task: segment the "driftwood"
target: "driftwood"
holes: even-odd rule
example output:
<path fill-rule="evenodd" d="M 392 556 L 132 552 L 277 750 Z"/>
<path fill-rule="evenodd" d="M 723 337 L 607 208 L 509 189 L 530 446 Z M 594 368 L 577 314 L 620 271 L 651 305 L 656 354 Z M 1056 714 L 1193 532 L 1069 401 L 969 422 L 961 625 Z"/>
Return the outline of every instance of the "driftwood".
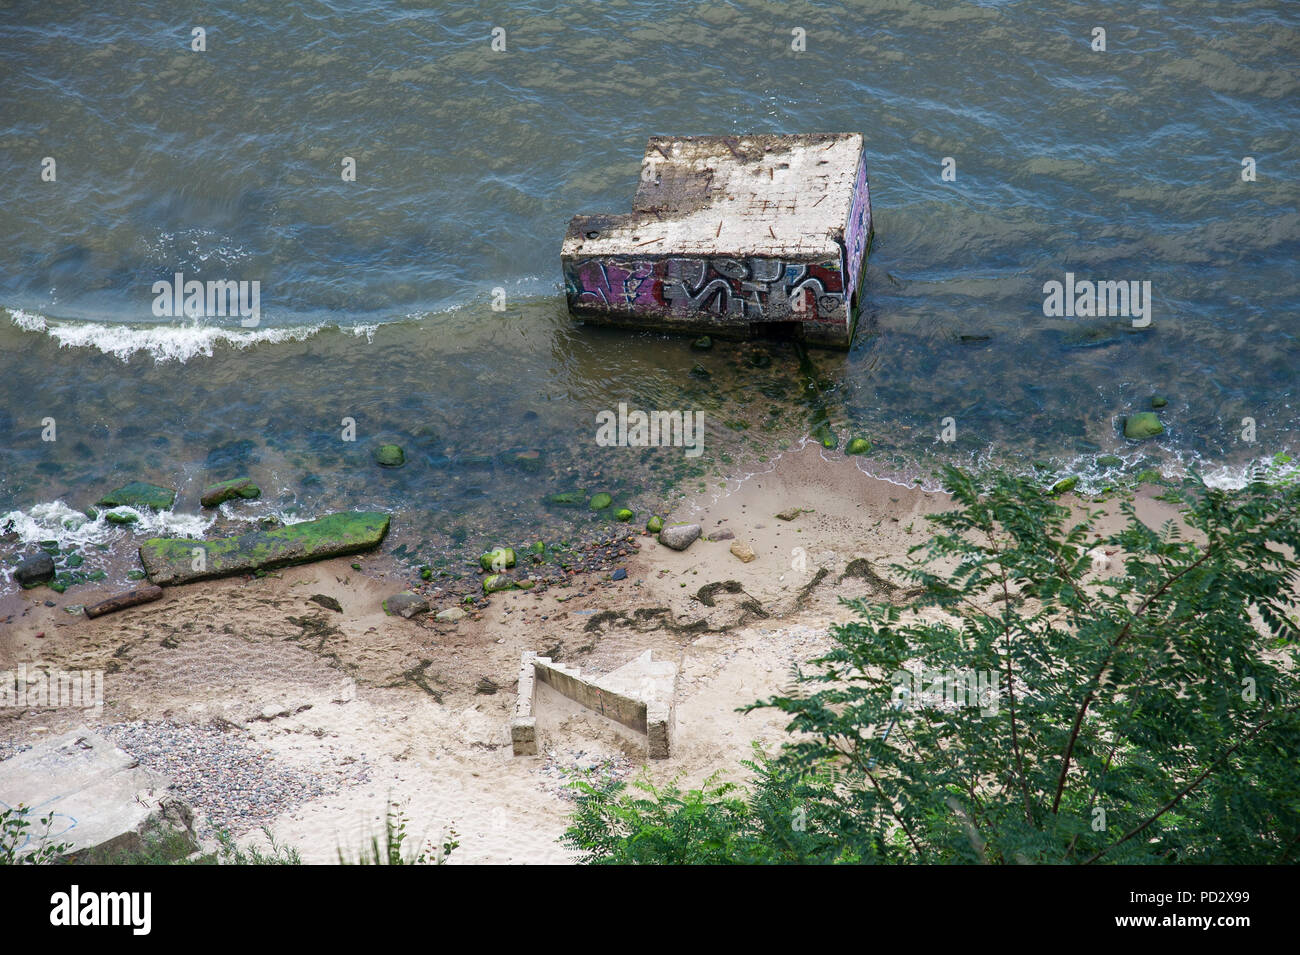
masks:
<path fill-rule="evenodd" d="M 86 606 L 85 611 L 86 617 L 95 618 L 108 613 L 160 599 L 163 594 L 163 589 L 159 586 L 152 584 L 148 584 L 115 595 L 95 604 Z"/>

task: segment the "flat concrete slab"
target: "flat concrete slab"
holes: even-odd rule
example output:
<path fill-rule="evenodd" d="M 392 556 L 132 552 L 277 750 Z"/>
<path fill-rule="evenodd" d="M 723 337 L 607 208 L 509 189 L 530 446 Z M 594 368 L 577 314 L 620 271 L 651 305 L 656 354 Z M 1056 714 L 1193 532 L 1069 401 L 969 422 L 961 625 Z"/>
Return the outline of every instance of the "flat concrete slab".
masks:
<path fill-rule="evenodd" d="M 343 512 L 308 521 L 267 530 L 250 532 L 234 538 L 207 540 L 155 538 L 144 541 L 138 549 L 148 579 L 154 584 L 171 585 L 227 576 L 356 553 L 377 547 L 387 533 L 390 517 L 383 512 Z"/>
<path fill-rule="evenodd" d="M 0 763 L 0 803 L 8 808 L 27 807 L 31 824 L 27 832 L 30 839 L 39 839 L 46 829 L 39 821 L 50 814 L 55 818 L 45 842 L 71 845 L 68 855 L 74 860 L 88 856 L 97 857 L 140 849 L 149 830 L 167 827 L 184 830 L 192 836 L 192 814 L 186 805 L 168 793 L 169 780 L 163 775 L 142 767 L 133 757 L 89 729 L 79 729 L 39 744 Z"/>
<path fill-rule="evenodd" d="M 855 133 L 836 134 L 650 138 L 643 161 L 641 181 L 630 214 L 574 216 L 566 235 L 561 254 L 569 306 L 577 317 L 603 323 L 740 337 L 763 333 L 779 322 L 792 337 L 845 348 L 851 343 L 859 295 L 859 282 L 873 230 L 862 135 Z"/>

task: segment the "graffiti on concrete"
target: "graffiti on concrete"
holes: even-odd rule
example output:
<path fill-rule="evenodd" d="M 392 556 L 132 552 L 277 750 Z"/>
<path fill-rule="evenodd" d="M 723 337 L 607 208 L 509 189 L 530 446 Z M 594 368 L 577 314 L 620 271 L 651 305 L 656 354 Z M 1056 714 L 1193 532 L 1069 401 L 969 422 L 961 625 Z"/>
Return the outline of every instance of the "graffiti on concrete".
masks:
<path fill-rule="evenodd" d="M 859 163 L 854 193 L 854 198 L 850 213 L 846 237 L 847 271 L 845 297 L 852 304 L 867 243 L 872 233 L 872 226 L 866 164 L 864 157 Z"/>
<path fill-rule="evenodd" d="M 605 258 L 583 260 L 565 274 L 571 306 L 660 311 L 676 315 L 703 313 L 749 321 L 798 319 L 804 321 L 843 321 L 846 301 L 841 263 L 791 263 L 772 258 L 672 257 L 622 262 Z"/>

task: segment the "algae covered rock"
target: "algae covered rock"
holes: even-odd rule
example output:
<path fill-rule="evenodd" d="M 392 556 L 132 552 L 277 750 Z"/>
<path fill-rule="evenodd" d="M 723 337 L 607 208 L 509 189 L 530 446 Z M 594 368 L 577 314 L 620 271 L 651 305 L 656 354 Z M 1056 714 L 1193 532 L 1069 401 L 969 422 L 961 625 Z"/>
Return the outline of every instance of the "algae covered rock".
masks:
<path fill-rule="evenodd" d="M 154 583 L 166 585 L 227 576 L 360 552 L 374 548 L 382 541 L 389 528 L 390 515 L 380 512 L 341 512 L 310 521 L 254 531 L 236 537 L 203 541 L 189 539 L 155 538 L 144 541 L 139 548 L 140 558 L 149 579 Z"/>
<path fill-rule="evenodd" d="M 575 490 L 555 493 L 548 496 L 547 503 L 558 506 L 570 507 L 581 506 L 585 501 L 585 492 Z"/>
<path fill-rule="evenodd" d="M 605 492 L 600 492 L 592 496 L 589 505 L 592 510 L 602 510 L 609 507 L 612 503 L 612 496 Z"/>
<path fill-rule="evenodd" d="M 491 574 L 483 580 L 482 587 L 484 594 L 490 594 L 505 591 L 515 588 L 517 584 L 515 580 L 506 574 Z"/>
<path fill-rule="evenodd" d="M 1167 406 L 1168 400 L 1162 396 L 1153 396 L 1151 399 L 1151 407 L 1155 409 L 1159 409 Z"/>
<path fill-rule="evenodd" d="M 1071 475 L 1056 482 L 1051 489 L 1051 494 L 1056 495 L 1062 494 L 1073 490 L 1077 485 L 1079 480 L 1078 476 Z"/>
<path fill-rule="evenodd" d="M 664 523 L 661 517 L 657 516 L 652 516 L 647 522 L 646 529 L 649 533 L 656 534 L 660 532 L 664 527 Z"/>
<path fill-rule="evenodd" d="M 1163 426 L 1154 412 L 1140 412 L 1127 417 L 1124 422 L 1124 434 L 1126 438 L 1139 440 L 1157 436 L 1164 432 Z"/>
<path fill-rule="evenodd" d="M 132 482 L 111 492 L 96 502 L 97 507 L 112 508 L 120 507 L 147 508 L 160 511 L 170 509 L 174 502 L 176 493 L 174 490 L 143 482 Z"/>
<path fill-rule="evenodd" d="M 44 552 L 21 560 L 14 569 L 14 577 L 17 583 L 24 588 L 33 587 L 53 579 L 55 575 L 55 566 L 52 557 Z"/>
<path fill-rule="evenodd" d="M 1123 460 L 1119 456 L 1113 455 L 1102 455 L 1095 459 L 1096 465 L 1100 467 L 1118 467 L 1123 465 Z"/>
<path fill-rule="evenodd" d="M 858 437 L 850 440 L 846 446 L 845 453 L 849 455 L 860 455 L 869 452 L 871 448 L 870 442 L 864 438 Z"/>
<path fill-rule="evenodd" d="M 512 548 L 496 548 L 481 555 L 479 563 L 484 571 L 500 571 L 516 566 L 516 554 Z"/>
<path fill-rule="evenodd" d="M 103 516 L 110 523 L 121 525 L 126 525 L 138 522 L 140 516 L 133 510 L 124 509 L 120 510 L 110 510 L 105 512 Z"/>
<path fill-rule="evenodd" d="M 385 468 L 398 468 L 404 465 L 405 461 L 404 450 L 397 444 L 385 444 L 377 447 L 373 453 L 376 463 Z"/>
<path fill-rule="evenodd" d="M 205 507 L 216 507 L 228 500 L 236 498 L 247 499 L 255 499 L 259 497 L 261 492 L 259 487 L 248 477 L 241 477 L 212 484 L 203 489 L 201 496 L 201 505 Z"/>
<path fill-rule="evenodd" d="M 626 508 L 620 508 L 615 514 L 616 519 L 621 522 L 630 522 L 635 517 L 634 512 Z"/>

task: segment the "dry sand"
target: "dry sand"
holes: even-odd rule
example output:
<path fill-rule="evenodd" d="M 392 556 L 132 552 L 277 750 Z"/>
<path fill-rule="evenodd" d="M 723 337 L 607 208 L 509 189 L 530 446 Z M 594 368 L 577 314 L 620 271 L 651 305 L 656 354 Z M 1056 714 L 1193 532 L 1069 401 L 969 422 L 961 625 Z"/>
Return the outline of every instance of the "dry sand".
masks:
<path fill-rule="evenodd" d="M 380 602 L 405 584 L 358 574 L 346 558 L 288 569 L 262 579 L 239 578 L 169 589 L 161 601 L 91 621 L 62 607 L 97 599 L 84 589 L 59 597 L 42 587 L 0 601 L 0 670 L 35 661 L 67 670 L 107 670 L 102 714 L 63 710 L 0 710 L 0 743 L 10 748 L 82 724 L 113 726 L 142 720 L 219 727 L 234 747 L 250 750 L 269 767 L 310 778 L 320 793 L 304 801 L 273 792 L 245 796 L 263 809 L 279 842 L 297 847 L 306 862 L 329 863 L 380 833 L 389 801 L 404 809 L 413 841 L 458 834 L 451 863 L 563 863 L 572 858 L 559 841 L 572 805 L 564 794 L 564 772 L 579 766 L 633 778 L 646 768 L 658 782 L 675 777 L 694 785 L 717 770 L 737 780 L 755 739 L 772 749 L 783 737 L 783 719 L 769 710 L 740 715 L 736 708 L 789 686 L 791 667 L 828 647 L 827 626 L 851 618 L 839 597 L 897 598 L 888 567 L 927 535 L 925 516 L 948 506 L 946 496 L 870 478 L 851 460 L 812 445 L 780 457 L 770 469 L 680 508 L 670 519 L 700 522 L 707 536 L 728 530 L 758 554 L 749 564 L 730 554 L 733 539 L 699 541 L 680 553 L 645 536 L 627 564 L 628 579 L 614 583 L 605 575 L 494 597 L 481 616 L 450 624 L 385 616 Z M 647 648 L 680 666 L 673 756 L 647 765 L 644 740 L 561 698 L 539 694 L 540 755 L 514 758 L 508 730 L 521 651 L 537 650 L 588 673 L 608 673 Z M 173 777 L 210 800 L 235 799 L 221 788 L 221 768 L 179 751 L 170 766 Z M 344 612 L 326 610 L 308 599 L 319 593 L 337 598 Z M 865 559 L 873 574 L 844 576 L 850 561 Z M 702 586 L 729 581 L 734 584 L 701 601 Z M 774 516 L 792 507 L 805 510 L 790 522 Z M 1143 516 L 1155 520 L 1160 509 L 1147 499 Z M 242 841 L 261 841 L 256 828 L 241 832 Z"/>

